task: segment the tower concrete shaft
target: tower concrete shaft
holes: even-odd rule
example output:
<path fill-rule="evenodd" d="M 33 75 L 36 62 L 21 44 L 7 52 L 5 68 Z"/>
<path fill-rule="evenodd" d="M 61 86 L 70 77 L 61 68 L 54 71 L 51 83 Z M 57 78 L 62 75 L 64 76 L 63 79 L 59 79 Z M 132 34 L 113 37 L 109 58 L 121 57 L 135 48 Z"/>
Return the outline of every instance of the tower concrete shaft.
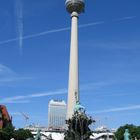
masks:
<path fill-rule="evenodd" d="M 72 12 L 71 16 L 72 20 L 71 27 L 71 39 L 70 52 L 70 56 L 69 73 L 69 77 L 68 94 L 68 98 L 67 115 L 67 119 L 71 118 L 74 112 L 74 108 L 76 104 L 79 100 L 79 84 L 78 67 L 78 13 L 76 12 Z"/>

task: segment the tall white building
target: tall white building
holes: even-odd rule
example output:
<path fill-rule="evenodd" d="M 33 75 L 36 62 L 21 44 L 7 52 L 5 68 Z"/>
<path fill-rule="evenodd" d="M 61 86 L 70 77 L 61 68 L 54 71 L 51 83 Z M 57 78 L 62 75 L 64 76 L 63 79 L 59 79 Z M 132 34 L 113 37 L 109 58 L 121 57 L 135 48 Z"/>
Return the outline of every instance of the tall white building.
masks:
<path fill-rule="evenodd" d="M 66 101 L 58 100 L 52 100 L 49 102 L 48 109 L 48 125 L 49 129 L 64 129 L 65 127 L 66 114 L 67 110 L 67 106 L 65 102 Z"/>

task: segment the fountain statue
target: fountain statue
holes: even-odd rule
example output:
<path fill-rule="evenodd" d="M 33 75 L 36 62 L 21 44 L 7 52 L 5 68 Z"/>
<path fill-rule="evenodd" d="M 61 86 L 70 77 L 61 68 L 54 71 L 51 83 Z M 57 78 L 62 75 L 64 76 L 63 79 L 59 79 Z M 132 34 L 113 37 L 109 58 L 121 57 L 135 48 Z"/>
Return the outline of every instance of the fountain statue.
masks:
<path fill-rule="evenodd" d="M 41 140 L 41 132 L 40 134 L 41 130 L 39 128 L 36 136 L 35 139 L 36 140 Z"/>
<path fill-rule="evenodd" d="M 79 101 L 78 100 L 74 108 L 74 112 L 80 112 L 78 113 L 82 112 L 85 112 L 85 108 L 81 105 Z"/>
<path fill-rule="evenodd" d="M 67 120 L 66 121 L 66 122 L 68 129 L 66 130 L 64 136 L 65 134 L 64 140 L 89 140 L 90 136 L 92 135 L 92 131 L 91 131 L 89 126 L 94 122 L 95 122 L 91 117 L 87 116 L 85 109 L 79 102 L 77 102 L 74 108 L 74 113 L 72 117 L 73 118 L 71 118 Z"/>
<path fill-rule="evenodd" d="M 128 129 L 125 129 L 124 138 L 124 140 L 130 140 L 130 136 L 129 131 Z"/>

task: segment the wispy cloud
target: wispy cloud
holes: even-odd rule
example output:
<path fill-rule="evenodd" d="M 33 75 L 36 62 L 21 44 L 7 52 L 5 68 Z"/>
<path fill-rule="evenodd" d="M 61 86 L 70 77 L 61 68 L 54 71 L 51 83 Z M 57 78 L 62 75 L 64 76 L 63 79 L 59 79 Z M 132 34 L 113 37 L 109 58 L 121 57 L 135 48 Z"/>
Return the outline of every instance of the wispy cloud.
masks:
<path fill-rule="evenodd" d="M 28 103 L 29 101 L 29 99 L 43 97 L 50 96 L 59 95 L 67 93 L 67 90 L 65 89 L 58 89 L 58 90 L 50 92 L 37 93 L 23 96 L 17 96 L 6 98 L 0 100 L 1 103 Z"/>
<path fill-rule="evenodd" d="M 2 104 L 6 104 L 4 103 L 9 104 L 23 104 L 30 103 L 30 100 L 6 100 L 6 98 L 3 100 L 4 99 L 0 100 L 0 101 Z M 4 102 L 4 100 L 5 100 L 5 101 Z"/>
<path fill-rule="evenodd" d="M 8 66 L 1 64 L 0 65 L 0 85 L 2 85 L 8 82 L 19 81 L 29 80 L 33 78 L 30 77 L 23 77 L 19 75 L 10 68 Z"/>
<path fill-rule="evenodd" d="M 133 40 L 127 40 L 129 39 L 125 40 L 124 40 L 121 42 L 115 42 L 115 41 L 113 42 L 109 41 L 111 42 L 102 41 L 102 42 L 98 40 L 89 39 L 91 40 L 82 41 L 82 47 L 93 47 L 99 49 L 97 48 L 101 49 L 99 48 L 106 49 L 114 49 L 112 50 L 117 49 L 117 50 L 119 49 L 128 51 L 132 50 L 136 50 L 136 49 L 140 48 L 140 44 L 139 40 L 136 40 L 138 39 L 131 41 Z"/>
<path fill-rule="evenodd" d="M 15 72 L 8 67 L 2 64 L 0 64 L 0 82 L 7 81 L 13 78 L 16 74 Z"/>
<path fill-rule="evenodd" d="M 0 76 L 3 75 L 8 74 L 12 75 L 16 73 L 13 71 L 8 67 L 2 64 L 0 64 Z"/>
<path fill-rule="evenodd" d="M 140 105 L 130 105 L 132 106 L 120 107 L 112 108 L 99 111 L 92 112 L 93 113 L 97 114 L 100 113 L 106 113 L 115 112 L 126 111 L 133 110 L 140 109 Z M 91 112 L 90 112 L 90 113 L 91 113 Z"/>

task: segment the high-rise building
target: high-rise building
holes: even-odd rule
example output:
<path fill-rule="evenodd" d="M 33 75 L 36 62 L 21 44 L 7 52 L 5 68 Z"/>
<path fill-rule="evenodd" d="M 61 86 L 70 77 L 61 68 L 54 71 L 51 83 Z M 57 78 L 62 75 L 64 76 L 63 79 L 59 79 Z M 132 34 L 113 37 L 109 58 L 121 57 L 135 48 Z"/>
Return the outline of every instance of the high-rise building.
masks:
<path fill-rule="evenodd" d="M 64 129 L 65 127 L 66 114 L 67 110 L 67 106 L 65 102 L 66 101 L 58 100 L 52 100 L 49 102 L 48 109 L 48 125 L 49 129 Z"/>

